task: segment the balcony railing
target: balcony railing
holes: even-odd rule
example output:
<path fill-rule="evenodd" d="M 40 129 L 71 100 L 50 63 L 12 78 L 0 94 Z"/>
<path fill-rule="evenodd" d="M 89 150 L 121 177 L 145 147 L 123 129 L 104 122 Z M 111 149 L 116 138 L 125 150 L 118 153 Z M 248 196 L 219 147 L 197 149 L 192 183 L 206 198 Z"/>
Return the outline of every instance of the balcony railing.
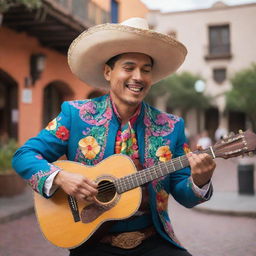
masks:
<path fill-rule="evenodd" d="M 71 16 L 86 26 L 92 26 L 97 24 L 106 23 L 111 21 L 111 13 L 103 9 L 90 0 L 44 0 L 67 15 Z"/>
<path fill-rule="evenodd" d="M 220 45 L 210 45 L 206 47 L 206 50 L 205 59 L 209 60 L 212 59 L 227 59 L 232 58 L 231 49 L 231 45 L 229 44 L 224 44 Z"/>

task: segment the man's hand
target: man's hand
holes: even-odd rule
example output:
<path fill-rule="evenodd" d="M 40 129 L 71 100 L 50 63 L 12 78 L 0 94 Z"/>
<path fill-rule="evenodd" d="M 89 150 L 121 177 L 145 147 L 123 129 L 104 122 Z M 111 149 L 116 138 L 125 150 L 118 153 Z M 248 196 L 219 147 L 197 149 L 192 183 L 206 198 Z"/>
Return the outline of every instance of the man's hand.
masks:
<path fill-rule="evenodd" d="M 213 172 L 216 166 L 216 164 L 213 160 L 209 155 L 205 153 L 199 154 L 188 153 L 187 156 L 190 164 L 191 170 L 191 174 L 194 184 L 198 186 L 200 188 L 202 187 L 209 182 L 213 174 Z"/>
<path fill-rule="evenodd" d="M 65 171 L 60 171 L 56 176 L 53 183 L 61 187 L 67 194 L 75 197 L 76 199 L 84 201 L 93 201 L 93 197 L 97 195 L 98 191 L 97 188 L 97 184 L 83 176 L 79 174 L 76 174 Z"/>

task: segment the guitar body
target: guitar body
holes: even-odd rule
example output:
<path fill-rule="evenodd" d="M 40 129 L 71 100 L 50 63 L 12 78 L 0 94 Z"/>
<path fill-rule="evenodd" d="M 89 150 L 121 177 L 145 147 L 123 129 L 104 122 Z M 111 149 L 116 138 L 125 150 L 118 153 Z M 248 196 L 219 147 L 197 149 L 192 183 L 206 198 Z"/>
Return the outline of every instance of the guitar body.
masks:
<path fill-rule="evenodd" d="M 133 215 L 138 209 L 140 205 L 142 196 L 140 186 L 124 193 L 120 194 L 113 190 L 107 198 L 98 198 L 96 205 L 98 205 L 101 210 L 95 220 L 95 216 L 90 216 L 84 219 L 81 216 L 81 211 L 86 216 L 93 206 L 92 203 L 88 203 L 77 201 L 77 209 L 81 218 L 79 221 L 75 221 L 68 200 L 68 195 L 60 188 L 49 200 L 34 192 L 35 209 L 37 218 L 45 238 L 55 245 L 64 248 L 74 248 L 80 245 L 89 239 L 102 224 L 108 221 L 126 219 Z M 53 164 L 66 171 L 83 175 L 99 184 L 104 184 L 134 173 L 137 171 L 131 159 L 123 155 L 114 155 L 93 166 L 86 166 L 76 162 L 68 161 L 58 161 Z M 91 213 L 91 215 L 95 215 L 94 209 Z"/>

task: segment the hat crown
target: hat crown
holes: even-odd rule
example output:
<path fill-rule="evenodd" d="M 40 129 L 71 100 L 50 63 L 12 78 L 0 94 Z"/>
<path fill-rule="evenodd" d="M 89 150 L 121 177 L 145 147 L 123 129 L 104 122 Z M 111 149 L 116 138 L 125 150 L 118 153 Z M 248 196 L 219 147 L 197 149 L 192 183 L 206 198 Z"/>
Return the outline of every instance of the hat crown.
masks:
<path fill-rule="evenodd" d="M 122 22 L 121 25 L 129 26 L 132 27 L 141 29 L 145 29 L 148 30 L 149 28 L 148 24 L 146 19 L 142 18 L 134 17 L 129 19 L 128 19 Z"/>

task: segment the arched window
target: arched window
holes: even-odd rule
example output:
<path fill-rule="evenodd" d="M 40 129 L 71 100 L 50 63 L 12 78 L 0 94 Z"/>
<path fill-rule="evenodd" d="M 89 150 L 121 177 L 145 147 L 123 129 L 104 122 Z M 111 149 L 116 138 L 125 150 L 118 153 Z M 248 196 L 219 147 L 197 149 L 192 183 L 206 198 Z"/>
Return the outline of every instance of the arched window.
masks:
<path fill-rule="evenodd" d="M 16 81 L 8 74 L 4 71 L 0 69 L 0 137 L 2 140 L 6 140 L 9 138 L 13 138 L 17 140 L 18 138 L 18 89 Z"/>
<path fill-rule="evenodd" d="M 54 81 L 47 85 L 44 90 L 43 107 L 43 122 L 42 124 L 44 128 L 49 122 L 50 121 L 57 116 L 60 111 L 61 107 L 61 104 L 66 100 L 71 100 L 74 98 L 74 94 L 72 90 L 70 89 L 69 85 L 61 81 Z"/>

